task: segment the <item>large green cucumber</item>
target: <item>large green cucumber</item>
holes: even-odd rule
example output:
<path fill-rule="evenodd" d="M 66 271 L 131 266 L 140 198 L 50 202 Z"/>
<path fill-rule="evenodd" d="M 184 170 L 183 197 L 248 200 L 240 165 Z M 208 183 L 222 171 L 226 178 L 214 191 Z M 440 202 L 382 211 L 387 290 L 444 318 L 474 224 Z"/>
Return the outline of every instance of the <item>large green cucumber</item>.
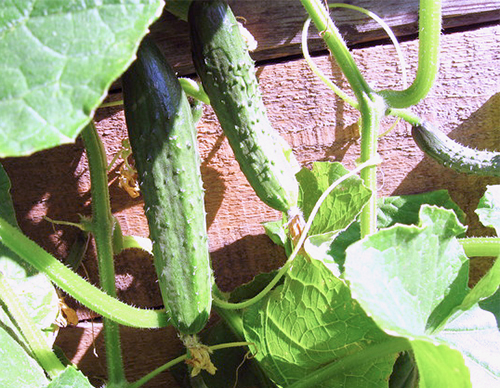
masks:
<path fill-rule="evenodd" d="M 130 141 L 140 180 L 140 186 L 145 204 L 145 210 L 153 243 L 154 262 L 164 303 L 169 311 L 175 327 L 183 334 L 195 334 L 203 328 L 209 316 L 211 308 L 211 290 L 213 279 L 209 258 L 202 183 L 200 171 L 200 160 L 197 149 L 196 134 L 189 103 L 172 69 L 166 62 L 162 54 L 153 42 L 146 38 L 141 44 L 135 61 L 122 77 L 125 113 Z"/>
<path fill-rule="evenodd" d="M 243 172 L 256 193 L 264 203 L 278 210 L 287 211 L 298 203 L 298 184 L 294 175 L 298 170 L 298 165 L 289 146 L 272 127 L 266 114 L 255 73 L 254 64 L 247 51 L 246 44 L 242 38 L 237 22 L 230 8 L 225 2 L 217 0 L 198 0 L 192 2 L 188 16 L 194 65 L 221 125 Z"/>
<path fill-rule="evenodd" d="M 430 122 L 425 121 L 412 127 L 412 136 L 419 148 L 443 166 L 448 167 L 458 172 L 483 176 L 500 176 L 500 153 L 474 149 L 467 147 L 455 142 L 434 126 Z"/>

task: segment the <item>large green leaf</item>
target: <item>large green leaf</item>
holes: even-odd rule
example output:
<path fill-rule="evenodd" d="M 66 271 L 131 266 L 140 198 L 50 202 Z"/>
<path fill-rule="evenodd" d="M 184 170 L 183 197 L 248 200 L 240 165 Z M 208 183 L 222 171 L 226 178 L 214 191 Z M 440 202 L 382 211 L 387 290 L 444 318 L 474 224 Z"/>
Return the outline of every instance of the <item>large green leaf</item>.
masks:
<path fill-rule="evenodd" d="M 350 246 L 347 250 L 347 257 L 345 265 L 345 275 L 355 296 L 364 308 L 383 329 L 403 335 L 414 336 L 425 336 L 443 323 L 436 320 L 436 314 L 447 318 L 454 308 L 461 303 L 467 292 L 468 261 L 460 245 L 454 236 L 463 232 L 464 228 L 459 224 L 453 212 L 440 208 L 424 206 L 421 211 L 421 226 L 406 226 L 400 225 L 385 229 Z"/>
<path fill-rule="evenodd" d="M 492 312 L 488 311 L 487 305 L 482 307 L 476 305 L 469 310 L 460 314 L 454 319 L 447 323 L 444 329 L 437 334 L 437 338 L 445 342 L 461 352 L 464 358 L 466 364 L 470 371 L 471 379 L 473 387 L 495 387 L 500 386 L 500 332 L 498 326 L 500 316 L 495 316 Z M 498 297 L 492 298 L 497 307 L 500 301 Z"/>
<path fill-rule="evenodd" d="M 411 341 L 419 370 L 422 387 L 470 387 L 469 373 L 463 359 L 452 344 L 436 336 L 467 294 L 468 268 L 468 261 L 455 236 L 462 234 L 465 229 L 458 221 L 455 214 L 451 211 L 435 207 L 423 206 L 420 212 L 420 226 L 409 226 L 397 225 L 379 232 L 351 245 L 346 251 L 345 276 L 355 297 L 364 309 L 382 329 L 394 335 L 406 337 Z"/>
<path fill-rule="evenodd" d="M 312 224 L 309 235 L 314 235 L 321 234 L 343 229 L 352 223 L 357 214 L 359 213 L 371 194 L 369 189 L 365 187 L 359 177 L 355 176 L 345 181 L 331 192 L 322 204 Z M 316 202 L 326 189 L 334 182 L 341 177 L 349 172 L 339 163 L 315 162 L 311 171 L 304 168 L 296 175 L 300 186 L 299 205 L 307 221 Z"/>
<path fill-rule="evenodd" d="M 343 282 L 334 276 L 330 270 L 320 261 L 307 259 L 299 255 L 294 261 L 292 269 L 288 272 L 283 285 L 275 289 L 264 299 L 245 310 L 243 315 L 246 340 L 256 344 L 258 351 L 256 358 L 271 379 L 281 386 L 287 386 L 306 377 L 312 372 L 329 364 L 351 355 L 379 342 L 386 341 L 389 337 L 382 332 L 351 297 L 349 290 Z M 328 381 L 317 387 L 368 387 L 372 388 L 387 387 L 387 380 L 392 371 L 396 355 L 392 355 L 370 362 L 363 363 L 330 377 Z"/>
<path fill-rule="evenodd" d="M 495 228 L 497 234 L 500 238 L 500 185 L 493 186 L 487 186 L 487 189 L 483 197 L 481 198 L 476 211 L 482 224 L 489 227 Z"/>
<path fill-rule="evenodd" d="M 446 345 L 423 340 L 413 340 L 412 345 L 419 370 L 419 388 L 471 388 L 471 381 L 469 371 L 465 366 L 463 357 L 460 352 Z"/>
<path fill-rule="evenodd" d="M 131 63 L 140 40 L 146 33 L 148 27 L 160 14 L 163 3 L 159 0 L 94 0 L 74 1 L 32 0 L 3 1 L 0 13 L 0 112 L 0 157 L 25 155 L 65 143 L 73 142 L 80 131 L 90 120 L 94 111 L 104 98 L 110 85 Z"/>
<path fill-rule="evenodd" d="M 58 296 L 54 287 L 44 274 L 38 273 L 4 245 L 0 241 L 0 271 L 17 294 L 19 299 L 39 328 L 45 331 L 49 343 L 52 343 L 55 337 L 50 329 L 55 320 L 58 313 Z M 12 224 L 17 226 L 14 210 L 10 194 L 10 182 L 3 168 L 0 163 L 0 216 L 4 217 Z M 0 306 L 0 324 L 8 328 L 10 332 L 20 343 L 25 344 L 24 339 L 15 323 L 11 321 L 9 315 Z"/>
<path fill-rule="evenodd" d="M 73 365 L 68 365 L 64 371 L 53 380 L 50 383 L 46 388 L 93 388 L 88 379 L 82 372 L 76 369 Z"/>
<path fill-rule="evenodd" d="M 0 367 L 0 386 L 3 388 L 23 388 L 44 387 L 48 382 L 43 370 L 33 358 L 29 356 L 25 350 L 10 336 L 4 328 L 0 326 L 0 342 L 1 346 Z"/>

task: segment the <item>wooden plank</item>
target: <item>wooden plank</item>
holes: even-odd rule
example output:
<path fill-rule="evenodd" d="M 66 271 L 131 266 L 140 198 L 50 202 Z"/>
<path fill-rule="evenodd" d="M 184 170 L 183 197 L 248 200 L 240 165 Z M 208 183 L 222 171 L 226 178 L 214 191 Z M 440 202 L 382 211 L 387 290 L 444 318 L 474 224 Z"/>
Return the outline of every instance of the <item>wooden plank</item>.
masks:
<path fill-rule="evenodd" d="M 217 282 L 223 290 L 228 290 L 252 278 L 255 274 L 277 268 L 285 260 L 282 250 L 272 244 L 264 234 L 261 222 L 278 219 L 280 214 L 262 204 L 255 195 L 241 173 L 211 109 L 207 108 L 199 128 L 199 146 L 203 162 L 202 171 L 206 194 L 206 204 L 211 256 Z M 498 126 L 500 118 L 500 26 L 492 26 L 472 31 L 449 34 L 442 37 L 440 76 L 429 96 L 414 108 L 414 112 L 432 120 L 455 139 L 478 148 L 500 149 Z M 273 124 L 292 145 L 300 162 L 306 166 L 317 160 L 339 161 L 352 168 L 359 153 L 359 139 L 357 133 L 358 113 L 338 99 L 312 75 L 302 59 L 262 66 L 257 70 L 266 105 Z M 2 162 L 12 181 L 12 193 L 19 222 L 23 231 L 57 257 L 64 258 L 77 232 L 69 226 L 54 226 L 43 220 L 44 214 L 54 219 L 78 222 L 79 214 L 90 215 L 90 196 L 88 173 L 82 142 L 41 152 L 26 158 L 7 159 Z M 380 141 L 379 149 L 383 162 L 380 168 L 379 195 L 408 194 L 446 188 L 462 208 L 474 208 L 487 184 L 500 184 L 500 179 L 469 176 L 453 173 L 423 156 L 410 137 L 408 124 L 399 123 L 394 130 Z M 180 349 L 174 330 L 140 331 L 124 329 L 123 336 L 127 343 L 124 348 L 129 354 L 126 364 L 130 371 L 129 379 L 133 380 L 146 371 L 136 365 L 144 362 L 148 371 L 172 358 Z M 138 306 L 155 307 L 161 304 L 149 256 L 127 252 L 117 258 L 117 275 L 121 299 Z M 378 87 L 398 87 L 400 75 L 391 46 L 380 46 L 353 50 L 355 57 L 367 79 Z M 93 359 L 89 324 L 81 322 L 80 327 L 62 329 L 57 342 L 70 356 L 84 366 L 85 372 L 103 377 L 104 358 Z M 141 198 L 133 199 L 116 186 L 116 171 L 110 174 L 112 208 L 126 234 L 148 236 Z M 121 140 L 127 136 L 122 108 L 99 110 L 96 121 L 110 160 L 119 149 Z M 314 59 L 343 89 L 348 87 L 337 69 L 326 55 Z M 414 74 L 418 44 L 412 40 L 401 45 L 411 64 L 410 74 Z M 81 273 L 97 283 L 94 253 L 91 249 Z M 476 215 L 469 210 L 470 235 L 485 235 L 492 232 L 479 226 Z M 149 385 L 176 387 L 166 374 L 163 381 Z M 92 317 L 85 309 L 77 308 L 81 319 Z M 382 130 L 387 129 L 392 122 L 384 121 Z"/>
<path fill-rule="evenodd" d="M 283 0 L 233 0 L 229 2 L 236 15 L 246 19 L 245 27 L 253 34 L 259 45 L 252 57 L 259 62 L 301 54 L 300 43 L 302 26 L 306 18 L 306 13 L 299 0 Z M 182 75 L 194 73 L 190 53 L 187 24 L 177 19 L 165 11 L 162 17 L 152 26 L 152 35 L 176 70 Z M 496 0 L 443 0 L 443 29 L 452 28 L 500 20 L 500 2 Z M 385 1 L 369 0 L 355 0 L 348 3 L 368 9 L 380 16 L 393 29 L 395 34 L 401 37 L 416 34 L 417 27 L 418 0 L 389 0 Z M 363 14 L 351 10 L 337 9 L 333 11 L 333 19 L 349 45 L 371 42 L 388 37 L 378 24 Z M 321 40 L 311 27 L 310 38 L 310 50 L 325 49 Z"/>

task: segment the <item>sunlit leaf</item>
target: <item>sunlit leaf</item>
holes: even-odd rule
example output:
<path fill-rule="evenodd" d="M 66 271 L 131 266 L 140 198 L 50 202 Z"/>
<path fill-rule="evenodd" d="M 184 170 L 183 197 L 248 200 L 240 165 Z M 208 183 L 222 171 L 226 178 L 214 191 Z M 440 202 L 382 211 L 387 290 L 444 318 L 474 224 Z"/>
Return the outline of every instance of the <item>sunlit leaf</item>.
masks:
<path fill-rule="evenodd" d="M 121 75 L 131 63 L 141 38 L 146 34 L 148 26 L 160 15 L 162 4 L 161 0 L 111 0 L 93 1 L 9 0 L 3 3 L 0 15 L 0 102 L 0 157 L 25 155 L 65 143 L 73 142 L 80 131 L 90 120 L 94 111 L 104 98 L 111 83 Z"/>

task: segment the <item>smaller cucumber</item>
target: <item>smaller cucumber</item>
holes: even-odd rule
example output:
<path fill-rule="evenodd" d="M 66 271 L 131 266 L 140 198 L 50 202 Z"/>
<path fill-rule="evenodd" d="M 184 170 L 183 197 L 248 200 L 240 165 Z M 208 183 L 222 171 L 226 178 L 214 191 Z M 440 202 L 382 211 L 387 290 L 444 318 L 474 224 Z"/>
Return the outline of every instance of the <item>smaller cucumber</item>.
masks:
<path fill-rule="evenodd" d="M 294 174 L 300 169 L 290 147 L 271 125 L 266 113 L 255 72 L 254 64 L 247 50 L 247 44 L 242 37 L 238 22 L 227 3 L 220 0 L 198 0 L 192 2 L 188 17 L 192 47 L 193 62 L 214 110 L 243 173 L 259 198 L 270 207 L 285 212 L 297 205 L 299 187 Z"/>
<path fill-rule="evenodd" d="M 412 137 L 422 151 L 442 165 L 461 173 L 471 174 L 483 176 L 500 176 L 500 153 L 481 150 L 477 150 L 467 147 L 455 142 L 434 126 L 430 122 L 425 121 L 412 127 Z"/>

